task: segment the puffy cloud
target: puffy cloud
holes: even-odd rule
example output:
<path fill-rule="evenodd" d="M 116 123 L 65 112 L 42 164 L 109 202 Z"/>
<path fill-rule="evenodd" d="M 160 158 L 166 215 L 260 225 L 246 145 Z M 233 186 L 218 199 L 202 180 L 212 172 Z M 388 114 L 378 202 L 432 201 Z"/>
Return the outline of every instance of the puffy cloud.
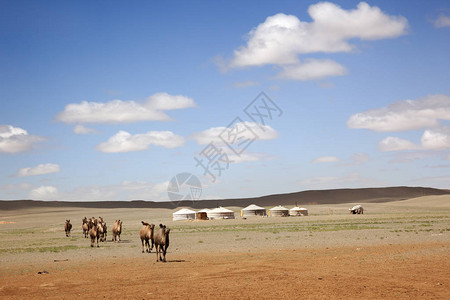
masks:
<path fill-rule="evenodd" d="M 345 67 L 332 60 L 328 59 L 309 59 L 304 63 L 282 66 L 282 70 L 277 76 L 280 78 L 298 80 L 315 80 L 320 79 L 331 76 L 339 76 L 344 75 L 348 72 Z"/>
<path fill-rule="evenodd" d="M 57 188 L 53 186 L 41 186 L 37 188 L 32 190 L 29 194 L 29 198 L 33 200 L 57 200 L 59 196 L 59 194 Z"/>
<path fill-rule="evenodd" d="M 75 126 L 73 131 L 74 131 L 75 134 L 83 134 L 98 133 L 98 131 L 94 129 L 86 127 L 80 124 L 79 124 Z"/>
<path fill-rule="evenodd" d="M 450 120 L 450 97 L 443 95 L 432 95 L 416 100 L 404 100 L 395 102 L 383 108 L 370 110 L 365 112 L 355 114 L 351 116 L 347 122 L 347 126 L 351 128 L 362 128 L 380 132 L 389 131 L 404 131 L 437 126 L 440 120 Z"/>
<path fill-rule="evenodd" d="M 450 17 L 443 14 L 440 14 L 436 20 L 434 22 L 434 26 L 437 28 L 450 27 Z"/>
<path fill-rule="evenodd" d="M 425 149 L 435 150 L 450 149 L 450 128 L 446 127 L 442 127 L 442 128 L 430 130 L 426 130 L 423 134 L 421 139 L 422 147 Z"/>
<path fill-rule="evenodd" d="M 233 124 L 233 127 L 213 127 L 208 129 L 201 132 L 195 133 L 190 136 L 190 138 L 195 140 L 198 144 L 202 145 L 206 145 L 212 142 L 221 143 L 222 141 L 220 136 L 226 137 L 235 133 L 240 132 L 239 137 L 243 139 L 270 140 L 274 139 L 278 137 L 278 132 L 268 125 L 263 125 L 253 122 L 249 122 L 245 121 L 243 122 L 238 122 Z"/>
<path fill-rule="evenodd" d="M 166 93 L 157 93 L 147 98 L 147 105 L 153 109 L 158 110 L 168 110 L 181 109 L 195 107 L 196 105 L 193 99 L 185 96 L 179 95 L 170 95 Z"/>
<path fill-rule="evenodd" d="M 34 167 L 23 168 L 19 169 L 17 173 L 16 174 L 17 177 L 21 177 L 30 176 L 41 175 L 53 173 L 56 173 L 60 171 L 60 168 L 58 164 L 46 163 L 48 164 L 40 164 Z"/>
<path fill-rule="evenodd" d="M 319 157 L 313 160 L 312 163 L 316 163 L 314 164 L 320 163 L 324 163 L 337 162 L 341 160 L 337 157 L 333 156 L 321 156 L 323 157 Z"/>
<path fill-rule="evenodd" d="M 379 142 L 378 147 L 381 151 L 394 151 L 417 150 L 441 150 L 450 149 L 450 127 L 439 127 L 441 128 L 431 129 L 425 130 L 421 138 L 421 144 L 417 145 L 409 141 L 395 137 L 388 137 Z"/>
<path fill-rule="evenodd" d="M 169 131 L 150 131 L 146 133 L 133 135 L 125 131 L 120 131 L 108 139 L 109 140 L 96 146 L 97 150 L 110 153 L 117 152 L 123 152 L 140 151 L 148 149 L 150 145 L 161 146 L 167 148 L 174 148 L 182 146 L 185 142 L 184 138 Z"/>
<path fill-rule="evenodd" d="M 9 125 L 0 125 L 0 152 L 13 153 L 22 152 L 31 149 L 34 143 L 46 140 L 42 137 L 29 135 L 27 131 L 21 128 L 16 127 Z"/>
<path fill-rule="evenodd" d="M 147 98 L 145 102 L 141 103 L 134 101 L 113 100 L 105 103 L 99 102 L 93 102 L 83 101 L 80 103 L 74 103 L 66 105 L 65 109 L 56 116 L 56 120 L 67 123 L 127 123 L 143 121 L 167 121 L 171 119 L 164 111 L 169 110 L 187 108 L 196 106 L 194 100 L 188 97 L 180 95 L 170 95 L 166 93 L 157 93 Z"/>
<path fill-rule="evenodd" d="M 349 52 L 355 47 L 348 42 L 352 39 L 373 40 L 396 37 L 406 33 L 408 26 L 407 20 L 403 17 L 390 16 L 384 13 L 376 6 L 371 6 L 364 2 L 358 4 L 356 9 L 346 11 L 337 5 L 327 2 L 320 2 L 309 7 L 308 12 L 313 22 L 302 22 L 296 16 L 280 13 L 269 17 L 263 22 L 249 32 L 247 45 L 234 51 L 234 56 L 228 66 L 233 67 L 260 66 L 270 64 L 298 64 L 298 54 L 322 52 L 328 53 L 337 52 Z"/>
<path fill-rule="evenodd" d="M 384 152 L 391 151 L 400 151 L 417 149 L 420 147 L 419 146 L 407 140 L 401 139 L 397 137 L 387 137 L 378 143 L 378 148 L 379 150 Z"/>
<path fill-rule="evenodd" d="M 273 128 L 268 125 L 263 125 L 253 122 L 235 122 L 229 127 L 213 127 L 203 131 L 191 135 L 190 138 L 196 141 L 200 145 L 209 145 L 211 142 L 219 151 L 227 156 L 225 159 L 230 163 L 235 163 L 252 162 L 271 159 L 272 158 L 269 154 L 251 152 L 244 146 L 240 147 L 236 146 L 236 153 L 227 146 L 225 142 L 229 143 L 233 147 L 241 143 L 248 146 L 254 141 L 261 140 L 270 140 L 278 138 L 278 133 Z"/>

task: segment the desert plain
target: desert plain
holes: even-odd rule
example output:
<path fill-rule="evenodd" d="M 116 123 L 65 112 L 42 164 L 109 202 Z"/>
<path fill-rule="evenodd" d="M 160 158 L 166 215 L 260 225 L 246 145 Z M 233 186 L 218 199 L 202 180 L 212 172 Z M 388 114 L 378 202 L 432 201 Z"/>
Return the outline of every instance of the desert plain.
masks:
<path fill-rule="evenodd" d="M 172 221 L 171 214 L 178 209 L 131 208 L 40 207 L 0 210 L 0 299 L 182 299 L 265 299 L 284 298 L 301 299 L 450 299 L 450 195 L 442 195 L 364 204 L 364 215 L 350 215 L 347 209 L 357 203 L 345 203 L 306 205 L 310 215 L 301 217 L 251 217 L 244 219 L 240 217 L 240 207 L 227 207 L 235 210 L 236 220 Z M 166 263 L 156 261 L 156 253 L 143 253 L 139 236 L 141 221 L 166 225 L 171 231 Z M 84 238 L 81 227 L 82 217 L 103 217 L 108 226 L 107 241 L 91 249 L 89 239 Z M 120 243 L 112 242 L 111 228 L 116 219 L 123 220 L 123 230 Z M 73 228 L 69 238 L 64 235 L 64 221 L 70 218 Z"/>

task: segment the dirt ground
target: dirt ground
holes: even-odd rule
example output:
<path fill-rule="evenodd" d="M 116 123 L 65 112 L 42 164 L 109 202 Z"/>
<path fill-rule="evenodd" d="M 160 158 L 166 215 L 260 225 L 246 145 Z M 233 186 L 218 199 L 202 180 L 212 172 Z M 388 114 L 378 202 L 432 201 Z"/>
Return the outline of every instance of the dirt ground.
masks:
<path fill-rule="evenodd" d="M 301 298 L 318 299 L 450 299 L 450 244 L 440 244 L 392 245 L 358 248 L 331 248 L 299 250 L 266 251 L 247 253 L 225 253 L 181 255 L 173 254 L 167 263 L 155 262 L 155 256 L 145 254 L 139 258 L 127 259 L 103 259 L 93 262 L 76 263 L 67 261 L 58 262 L 42 267 L 48 274 L 31 273 L 23 275 L 5 276 L 1 278 L 0 297 L 10 299 L 82 299 L 87 297 L 97 299 L 191 299 L 196 298 L 247 299 Z"/>
<path fill-rule="evenodd" d="M 0 299 L 80 299 L 84 298 L 105 299 L 213 299 L 263 299 L 286 298 L 331 299 L 450 299 L 450 218 L 449 199 L 439 200 L 435 208 L 425 208 L 418 200 L 395 203 L 367 205 L 368 211 L 365 215 L 349 216 L 347 205 L 329 207 L 325 206 L 310 206 L 311 216 L 295 218 L 264 218 L 193 222 L 170 222 L 171 210 L 118 209 L 103 211 L 84 209 L 28 210 L 0 212 Z M 125 222 L 121 243 L 105 242 L 91 249 L 88 240 L 83 237 L 79 224 L 83 216 L 101 216 L 111 225 L 118 216 Z M 167 256 L 168 263 L 156 262 L 156 253 L 142 253 L 138 232 L 141 220 L 167 224 L 171 229 L 171 242 Z M 66 218 L 71 218 L 74 225 L 72 236 L 67 238 L 62 229 Z"/>

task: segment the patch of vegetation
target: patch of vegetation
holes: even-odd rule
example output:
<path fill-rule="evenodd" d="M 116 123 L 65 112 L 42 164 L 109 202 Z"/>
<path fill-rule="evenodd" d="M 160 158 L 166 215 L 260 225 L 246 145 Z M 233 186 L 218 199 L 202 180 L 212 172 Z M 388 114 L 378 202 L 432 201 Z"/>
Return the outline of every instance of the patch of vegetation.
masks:
<path fill-rule="evenodd" d="M 28 247 L 18 248 L 0 249 L 0 254 L 11 253 L 9 254 L 23 253 L 44 252 L 57 253 L 66 251 L 71 250 L 73 250 L 81 248 L 86 248 L 72 245 L 66 245 L 64 246 L 43 247 Z"/>

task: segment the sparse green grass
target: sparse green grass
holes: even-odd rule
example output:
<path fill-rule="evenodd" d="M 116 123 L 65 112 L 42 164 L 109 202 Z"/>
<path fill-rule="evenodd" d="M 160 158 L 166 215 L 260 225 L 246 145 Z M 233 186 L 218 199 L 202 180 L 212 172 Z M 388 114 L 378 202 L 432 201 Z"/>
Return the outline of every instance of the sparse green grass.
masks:
<path fill-rule="evenodd" d="M 55 253 L 78 249 L 81 248 L 86 248 L 72 245 L 66 245 L 64 246 L 43 247 L 28 247 L 16 248 L 0 249 L 0 254 L 4 254 L 7 253 L 11 254 L 22 253 L 45 252 L 50 252 Z"/>

